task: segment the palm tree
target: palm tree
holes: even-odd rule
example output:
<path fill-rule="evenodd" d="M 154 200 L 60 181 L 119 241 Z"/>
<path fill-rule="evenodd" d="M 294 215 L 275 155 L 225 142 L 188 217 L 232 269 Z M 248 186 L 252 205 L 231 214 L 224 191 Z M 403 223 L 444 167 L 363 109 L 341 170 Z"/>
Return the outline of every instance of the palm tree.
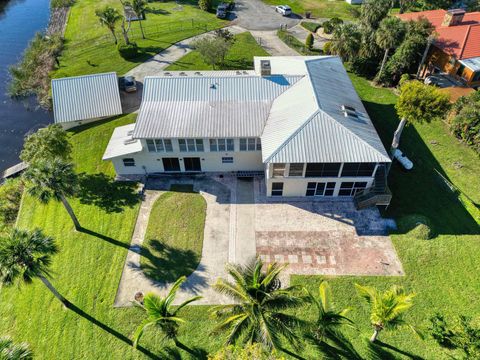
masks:
<path fill-rule="evenodd" d="M 29 360 L 33 359 L 32 353 L 28 346 L 28 344 L 24 343 L 17 344 L 12 341 L 9 337 L 0 337 L 0 360 Z"/>
<path fill-rule="evenodd" d="M 66 197 L 74 195 L 78 187 L 78 178 L 73 169 L 73 164 L 62 160 L 57 157 L 52 160 L 39 160 L 30 166 L 23 175 L 28 184 L 27 189 L 28 193 L 37 198 L 43 203 L 47 203 L 52 199 L 57 201 L 61 201 L 71 218 L 74 224 L 76 230 L 80 230 L 81 226 L 75 214 Z"/>
<path fill-rule="evenodd" d="M 357 55 L 360 48 L 361 42 L 361 34 L 357 25 L 353 23 L 345 23 L 345 24 L 338 25 L 334 31 L 332 41 L 332 51 L 336 54 L 340 56 L 344 61 L 348 61 Z"/>
<path fill-rule="evenodd" d="M 1 284 L 8 286 L 12 285 L 18 281 L 26 283 L 30 283 L 36 278 L 40 279 L 43 283 L 52 293 L 60 301 L 68 308 L 69 303 L 54 287 L 48 279 L 50 276 L 51 257 L 58 252 L 58 248 L 55 243 L 52 237 L 44 235 L 41 230 L 37 229 L 31 232 L 25 230 L 13 229 L 11 233 L 0 241 L 0 280 Z"/>
<path fill-rule="evenodd" d="M 179 325 L 186 321 L 177 315 L 181 309 L 187 305 L 201 298 L 201 296 L 196 296 L 187 300 L 174 309 L 172 308 L 172 304 L 175 298 L 177 292 L 182 283 L 187 279 L 184 275 L 176 281 L 170 290 L 166 297 L 162 298 L 152 293 L 145 294 L 143 304 L 136 304 L 146 311 L 147 317 L 137 329 L 134 335 L 134 347 L 136 347 L 145 329 L 152 326 L 155 326 L 161 330 L 167 339 L 173 340 L 178 347 L 188 351 L 189 349 L 179 342 L 178 338 L 177 338 Z"/>
<path fill-rule="evenodd" d="M 245 266 L 228 264 L 225 269 L 234 282 L 219 278 L 213 288 L 220 293 L 228 296 L 236 303 L 228 305 L 221 305 L 213 309 L 213 314 L 220 319 L 220 323 L 214 332 L 228 331 L 227 344 L 233 344 L 240 340 L 243 344 L 250 343 L 260 343 L 268 349 L 275 348 L 287 352 L 282 347 L 281 337 L 285 338 L 295 348 L 298 344 L 298 337 L 294 330 L 303 323 L 294 316 L 283 313 L 282 311 L 297 308 L 306 300 L 293 294 L 294 287 L 281 288 L 279 275 L 286 265 L 280 266 L 275 263 L 269 265 L 266 270 L 262 272 L 263 262 L 259 259 L 254 259 Z"/>
<path fill-rule="evenodd" d="M 142 35 L 142 38 L 145 39 L 144 30 L 143 31 L 142 21 L 147 5 L 147 1 L 143 0 L 133 0 L 130 6 L 138 19 Z"/>
<path fill-rule="evenodd" d="M 324 281 L 320 284 L 318 297 L 314 296 L 312 293 L 308 292 L 310 302 L 314 304 L 318 312 L 317 318 L 312 328 L 307 334 L 307 339 L 325 355 L 328 355 L 334 358 L 357 359 L 361 359 L 361 357 L 346 337 L 341 333 L 341 328 L 345 326 L 353 327 L 353 322 L 345 316 L 350 309 L 344 309 L 339 311 L 335 309 L 333 305 L 331 289 L 328 283 Z"/>
<path fill-rule="evenodd" d="M 374 329 L 374 333 L 370 339 L 371 342 L 375 342 L 379 334 L 383 330 L 392 330 L 405 326 L 410 328 L 415 333 L 420 336 L 422 335 L 411 325 L 402 318 L 403 313 L 404 313 L 413 306 L 413 299 L 416 294 L 406 294 L 403 288 L 394 285 L 388 290 L 382 293 L 371 287 L 355 284 L 355 285 L 360 296 L 366 300 L 371 307 L 370 321 Z"/>
<path fill-rule="evenodd" d="M 380 77 L 383 72 L 384 67 L 386 63 L 390 49 L 397 47 L 401 42 L 405 34 L 406 29 L 403 21 L 396 17 L 387 17 L 380 22 L 379 29 L 375 32 L 375 37 L 376 44 L 380 47 L 385 51 L 380 70 L 377 77 Z"/>
<path fill-rule="evenodd" d="M 99 19 L 100 23 L 108 28 L 111 32 L 114 38 L 115 44 L 117 44 L 117 38 L 115 32 L 115 27 L 116 23 L 123 17 L 119 14 L 118 10 L 110 6 L 106 6 L 106 7 L 100 10 L 96 10 L 95 14 Z"/>

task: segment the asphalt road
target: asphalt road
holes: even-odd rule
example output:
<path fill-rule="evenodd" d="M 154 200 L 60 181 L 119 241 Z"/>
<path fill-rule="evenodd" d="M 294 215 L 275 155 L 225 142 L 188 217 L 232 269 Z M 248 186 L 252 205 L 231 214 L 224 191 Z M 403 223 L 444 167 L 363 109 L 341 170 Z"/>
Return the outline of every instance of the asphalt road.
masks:
<path fill-rule="evenodd" d="M 282 26 L 292 27 L 299 23 L 301 19 L 301 16 L 294 14 L 288 17 L 284 17 L 275 11 L 275 6 L 267 5 L 260 0 L 237 0 L 234 11 L 230 15 L 230 20 L 234 20 L 236 24 L 248 30 L 278 30 Z M 278 5 L 282 5 L 281 0 Z"/>

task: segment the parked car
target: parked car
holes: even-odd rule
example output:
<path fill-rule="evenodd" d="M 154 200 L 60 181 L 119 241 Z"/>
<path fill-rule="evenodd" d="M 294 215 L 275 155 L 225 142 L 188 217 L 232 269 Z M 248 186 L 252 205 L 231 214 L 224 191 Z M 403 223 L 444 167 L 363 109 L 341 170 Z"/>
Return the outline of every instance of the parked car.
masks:
<path fill-rule="evenodd" d="M 278 5 L 280 6 L 276 6 L 275 11 L 279 13 L 284 16 L 289 16 L 293 13 L 292 12 L 291 8 L 287 5 Z"/>
<path fill-rule="evenodd" d="M 236 5 L 234 1 L 230 1 L 227 5 L 227 10 L 229 11 L 233 11 L 235 7 L 235 5 Z"/>
<path fill-rule="evenodd" d="M 228 9 L 228 5 L 224 3 L 220 3 L 217 7 L 216 13 L 216 17 L 221 19 L 225 19 L 227 16 Z"/>
<path fill-rule="evenodd" d="M 125 77 L 119 77 L 119 84 L 120 90 L 127 92 L 136 92 L 137 90 L 135 77 L 131 76 L 127 76 Z"/>

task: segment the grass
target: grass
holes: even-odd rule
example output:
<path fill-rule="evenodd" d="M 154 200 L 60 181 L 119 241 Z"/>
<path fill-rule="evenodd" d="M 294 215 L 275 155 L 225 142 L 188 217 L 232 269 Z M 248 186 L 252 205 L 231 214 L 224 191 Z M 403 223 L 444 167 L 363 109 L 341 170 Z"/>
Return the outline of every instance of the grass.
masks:
<path fill-rule="evenodd" d="M 196 2 L 187 2 L 180 6 L 173 2 L 151 2 L 147 5 L 150 10 L 146 12 L 146 20 L 142 22 L 147 39 L 142 39 L 138 22 L 132 22 L 130 33 L 130 38 L 138 44 L 140 52 L 138 57 L 133 60 L 125 60 L 118 53 L 111 34 L 108 29 L 100 24 L 94 11 L 107 5 L 121 9 L 120 1 L 114 0 L 77 0 L 71 9 L 65 34 L 65 49 L 59 59 L 61 65 L 53 74 L 55 78 L 112 71 L 122 74 L 171 45 L 186 38 L 224 26 L 227 22 L 217 19 L 214 14 L 202 11 L 196 6 Z M 119 42 L 123 42 L 123 38 L 120 32 L 120 24 L 117 24 L 117 35 Z"/>
<path fill-rule="evenodd" d="M 297 38 L 286 31 L 282 30 L 278 30 L 277 32 L 277 36 L 287 45 L 299 53 L 299 54 L 307 56 L 312 55 L 322 55 L 322 51 L 318 49 L 312 48 L 313 49 L 308 49 L 304 43 L 297 39 Z"/>
<path fill-rule="evenodd" d="M 145 274 L 152 279 L 162 282 L 174 282 L 182 275 L 188 276 L 196 269 L 201 259 L 206 211 L 206 203 L 203 197 L 191 189 L 176 188 L 172 186 L 172 190 L 163 194 L 154 202 L 150 215 L 144 243 L 141 252 L 141 267 Z"/>
<path fill-rule="evenodd" d="M 315 22 L 303 21 L 299 23 L 301 24 L 300 25 L 307 30 L 313 33 L 315 33 L 321 26 L 321 24 Z"/>
<path fill-rule="evenodd" d="M 115 358 L 137 359 L 147 357 L 126 343 L 144 316 L 138 309 L 116 309 L 112 307 L 138 209 L 131 193 L 121 199 L 111 182 L 113 171 L 111 164 L 100 160 L 114 127 L 132 122 L 135 115 L 129 115 L 112 120 L 87 126 L 71 134 L 77 170 L 93 177 L 93 185 L 81 198 L 72 200 L 73 207 L 89 233 L 74 231 L 71 221 L 61 205 L 53 202 L 45 206 L 26 196 L 20 209 L 19 226 L 23 228 L 40 227 L 57 239 L 61 248 L 53 263 L 53 284 L 78 307 L 77 313 L 63 309 L 39 282 L 20 288 L 3 288 L 0 294 L 0 334 L 10 335 L 16 340 L 29 342 L 38 358 L 110 359 Z M 480 246 L 478 205 L 480 201 L 479 164 L 477 155 L 450 135 L 441 122 L 406 127 L 400 147 L 415 163 L 413 172 L 404 172 L 397 165 L 393 166 L 389 182 L 395 198 L 384 215 L 397 218 L 411 214 L 427 216 L 435 230 L 436 236 L 433 240 L 417 240 L 406 234 L 393 234 L 392 238 L 407 275 L 403 277 L 293 277 L 292 282 L 315 290 L 321 280 L 327 278 L 331 283 L 337 307 L 352 307 L 350 314 L 360 328 L 360 336 L 352 331 L 348 333 L 353 342 L 361 348 L 361 336 L 371 334 L 367 309 L 355 293 L 354 283 L 368 284 L 384 289 L 396 283 L 417 294 L 414 307 L 405 317 L 425 331 L 430 316 L 438 311 L 450 318 L 462 313 L 479 318 L 480 301 L 479 260 Z M 352 79 L 387 147 L 398 122 L 393 106 L 397 98 L 389 89 L 373 88 L 368 81 L 353 75 Z M 215 324 L 209 315 L 209 306 L 192 306 L 182 310 L 187 322 L 180 327 L 180 341 L 200 352 L 213 352 L 221 348 L 222 337 L 209 335 Z M 406 330 L 393 333 L 382 333 L 379 338 L 393 347 L 426 359 L 448 359 L 447 355 L 430 338 L 422 342 Z M 155 331 L 147 331 L 142 341 L 143 346 L 163 358 L 179 358 L 174 348 Z M 460 201 L 441 181 L 434 168 L 461 190 Z M 312 308 L 299 308 L 297 313 L 308 320 L 315 316 Z M 305 347 L 304 356 L 309 359 L 317 357 L 309 347 Z M 87 319 L 88 315 L 106 330 L 102 330 Z"/>
<path fill-rule="evenodd" d="M 248 32 L 235 35 L 235 41 L 229 51 L 221 68 L 223 70 L 240 70 L 253 69 L 253 56 L 268 56 L 268 53 L 260 46 L 249 32 Z M 192 51 L 174 63 L 168 66 L 166 70 L 211 70 L 212 66 L 206 63 L 198 51 Z"/>
<path fill-rule="evenodd" d="M 353 19 L 349 9 L 355 8 L 355 5 L 350 5 L 344 0 L 286 0 L 281 4 L 290 6 L 293 12 L 302 15 L 304 15 L 306 11 L 311 11 L 313 18 L 327 18 L 338 17 L 344 19 Z M 267 4 L 274 5 L 279 5 L 278 1 L 274 0 L 264 0 Z"/>

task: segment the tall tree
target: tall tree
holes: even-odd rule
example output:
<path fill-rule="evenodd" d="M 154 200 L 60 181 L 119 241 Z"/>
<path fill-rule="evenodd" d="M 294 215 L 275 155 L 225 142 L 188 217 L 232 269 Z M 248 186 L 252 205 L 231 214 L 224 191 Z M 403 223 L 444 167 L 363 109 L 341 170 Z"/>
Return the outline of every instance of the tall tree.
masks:
<path fill-rule="evenodd" d="M 214 70 L 218 66 L 223 64 L 226 56 L 233 43 L 220 36 L 207 36 L 199 39 L 192 44 L 194 48 L 198 51 L 205 62 L 211 65 Z"/>
<path fill-rule="evenodd" d="M 96 10 L 95 14 L 99 19 L 100 23 L 108 28 L 112 34 L 116 45 L 118 42 L 115 32 L 115 27 L 116 23 L 123 17 L 119 14 L 118 10 L 110 6 L 107 6 L 100 10 Z"/>
<path fill-rule="evenodd" d="M 385 51 L 384 55 L 378 75 L 380 77 L 382 73 L 387 60 L 390 49 L 394 48 L 399 46 L 404 37 L 406 29 L 405 27 L 405 23 L 398 18 L 394 17 L 387 17 L 382 20 L 376 33 L 376 41 L 377 45 L 381 47 Z"/>
<path fill-rule="evenodd" d="M 221 322 L 214 331 L 219 332 L 228 331 L 227 344 L 245 343 L 259 343 L 268 349 L 274 348 L 286 352 L 282 347 L 282 338 L 286 339 L 292 346 L 297 347 L 298 343 L 298 337 L 295 331 L 302 321 L 292 315 L 282 312 L 290 309 L 294 309 L 304 303 L 304 299 L 293 294 L 294 287 L 281 288 L 279 276 L 285 266 L 280 266 L 275 263 L 271 264 L 263 271 L 263 262 L 259 259 L 254 259 L 245 266 L 230 264 L 226 265 L 227 272 L 233 281 L 219 278 L 214 286 L 216 291 L 231 298 L 235 304 L 221 305 L 213 309 L 213 313 Z"/>
<path fill-rule="evenodd" d="M 73 164 L 57 158 L 50 160 L 40 160 L 31 165 L 25 172 L 23 176 L 27 183 L 27 190 L 29 194 L 37 198 L 43 203 L 48 203 L 50 200 L 61 201 L 71 218 L 74 224 L 76 230 L 80 230 L 81 226 L 74 212 L 67 199 L 67 197 L 75 195 L 78 185 L 78 178 L 73 168 Z"/>
<path fill-rule="evenodd" d="M 347 359 L 352 360 L 361 358 L 350 342 L 343 334 L 341 329 L 346 326 L 353 327 L 353 323 L 346 315 L 349 309 L 337 310 L 334 307 L 331 289 L 327 282 L 323 281 L 319 287 L 318 296 L 308 292 L 310 302 L 315 305 L 317 312 L 317 316 L 315 321 L 312 325 L 311 329 L 307 334 L 307 338 L 324 356 L 336 359 Z"/>
<path fill-rule="evenodd" d="M 359 27 L 355 24 L 351 23 L 346 23 L 337 27 L 333 33 L 332 44 L 331 48 L 332 52 L 340 56 L 344 61 L 348 61 L 352 59 L 357 55 L 360 48 L 361 42 L 361 35 Z"/>
<path fill-rule="evenodd" d="M 56 157 L 66 161 L 71 161 L 71 156 L 72 148 L 68 138 L 67 132 L 58 124 L 52 124 L 44 128 L 38 130 L 37 132 L 27 136 L 24 143 L 23 149 L 20 155 L 20 159 L 26 163 L 29 164 L 41 159 L 48 160 Z"/>
<path fill-rule="evenodd" d="M 137 18 L 139 22 L 140 27 L 143 40 L 145 37 L 143 28 L 142 23 L 144 14 L 147 7 L 147 1 L 143 0 L 132 0 L 132 3 L 126 3 L 131 7 Z"/>
<path fill-rule="evenodd" d="M 403 319 L 403 314 L 413 306 L 413 299 L 416 294 L 407 294 L 402 287 L 392 286 L 391 289 L 381 292 L 371 287 L 355 284 L 358 293 L 370 306 L 370 320 L 374 331 L 370 341 L 375 342 L 380 332 L 384 330 L 394 330 L 400 327 L 408 327 L 415 333 L 420 336 L 422 335 L 410 324 Z"/>
<path fill-rule="evenodd" d="M 379 27 L 380 23 L 388 14 L 392 4 L 390 0 L 365 0 L 361 7 L 359 20 L 362 26 L 370 29 L 375 30 Z"/>
<path fill-rule="evenodd" d="M 32 353 L 27 343 L 14 343 L 11 338 L 4 336 L 6 337 L 0 337 L 0 360 L 29 360 L 33 359 Z"/>
<path fill-rule="evenodd" d="M 147 317 L 137 329 L 134 335 L 134 346 L 136 347 L 145 329 L 153 326 L 161 330 L 166 338 L 174 341 L 179 348 L 186 349 L 186 348 L 178 339 L 178 329 L 180 324 L 186 322 L 178 314 L 182 308 L 191 303 L 200 299 L 202 296 L 195 296 L 185 301 L 181 304 L 173 308 L 172 304 L 175 299 L 178 290 L 182 283 L 187 279 L 183 276 L 178 279 L 171 288 L 166 297 L 162 298 L 152 293 L 147 294 L 144 298 L 144 303 L 137 305 L 146 311 Z"/>
<path fill-rule="evenodd" d="M 11 233 L 0 241 L 0 281 L 3 285 L 10 286 L 20 281 L 28 284 L 37 278 L 51 291 L 53 295 L 67 307 L 69 303 L 55 288 L 49 281 L 51 260 L 52 256 L 58 253 L 58 248 L 52 237 L 46 236 L 39 229 L 32 231 L 13 229 Z"/>

